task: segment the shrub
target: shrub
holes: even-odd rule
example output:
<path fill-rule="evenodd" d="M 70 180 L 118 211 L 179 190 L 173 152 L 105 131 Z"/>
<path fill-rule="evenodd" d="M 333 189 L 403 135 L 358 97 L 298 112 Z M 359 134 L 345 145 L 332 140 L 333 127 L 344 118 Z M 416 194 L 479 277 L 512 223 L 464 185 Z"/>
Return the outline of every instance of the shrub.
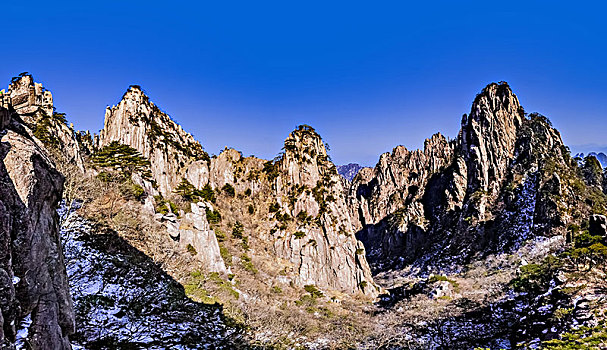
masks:
<path fill-rule="evenodd" d="M 221 245 L 220 246 L 220 254 L 226 266 L 228 266 L 228 267 L 232 265 L 232 257 L 227 248 Z"/>
<path fill-rule="evenodd" d="M 312 298 L 319 298 L 324 296 L 324 294 L 314 285 L 305 285 L 304 288 L 304 290 L 310 294 Z"/>
<path fill-rule="evenodd" d="M 232 236 L 236 238 L 242 239 L 243 238 L 244 228 L 242 224 L 238 221 L 236 221 L 232 230 Z"/>
<path fill-rule="evenodd" d="M 278 203 L 276 202 L 271 204 L 270 203 L 269 209 L 269 213 L 271 213 L 278 212 L 280 209 L 280 207 Z"/>
<path fill-rule="evenodd" d="M 190 244 L 188 244 L 187 247 L 187 251 L 193 256 L 195 256 L 197 253 L 196 249 Z"/>
<path fill-rule="evenodd" d="M 129 189 L 130 189 L 130 193 L 135 199 L 140 200 L 144 197 L 145 193 L 145 190 L 139 185 L 132 183 Z"/>
<path fill-rule="evenodd" d="M 227 183 L 222 187 L 222 192 L 224 192 L 230 197 L 234 197 L 235 195 L 235 190 L 233 186 Z"/>
<path fill-rule="evenodd" d="M 539 264 L 530 264 L 520 267 L 520 275 L 511 282 L 511 284 L 515 291 L 536 294 L 540 294 L 544 292 L 549 288 L 550 282 L 553 278 L 557 270 L 562 266 L 562 262 L 555 256 L 548 256 Z"/>
<path fill-rule="evenodd" d="M 142 156 L 140 152 L 129 146 L 121 144 L 117 141 L 113 141 L 91 156 L 91 162 L 93 166 L 101 168 L 108 168 L 123 174 L 128 177 L 135 172 L 139 173 L 144 179 L 151 179 L 150 162 Z"/>
<path fill-rule="evenodd" d="M 252 215 L 254 212 L 254 207 L 251 203 L 248 207 L 248 213 Z"/>
<path fill-rule="evenodd" d="M 241 262 L 245 270 L 252 273 L 253 274 L 257 274 L 258 272 L 257 268 L 254 265 L 251 258 L 245 254 L 244 253 L 241 257 Z"/>
<path fill-rule="evenodd" d="M 211 210 L 207 208 L 205 209 L 207 220 L 208 222 L 212 224 L 218 224 L 220 221 L 221 223 L 221 217 L 220 213 L 216 210 Z"/>
<path fill-rule="evenodd" d="M 249 187 L 246 191 L 245 189 L 244 195 L 246 196 L 250 196 L 252 192 L 250 188 Z"/>
<path fill-rule="evenodd" d="M 214 203 L 216 202 L 216 198 L 215 193 L 212 188 L 209 184 L 206 184 L 200 192 L 201 197 L 207 201 Z"/>
<path fill-rule="evenodd" d="M 173 203 L 169 200 L 164 199 L 161 195 L 159 195 L 154 197 L 156 203 L 156 207 L 155 211 L 161 213 L 165 215 L 171 212 L 179 216 L 179 214 L 178 207 Z"/>
<path fill-rule="evenodd" d="M 187 179 L 183 178 L 182 179 L 181 183 L 175 188 L 174 193 L 178 194 L 185 200 L 189 202 L 197 202 L 203 200 L 203 199 L 209 202 L 215 203 L 216 200 L 214 191 L 209 184 L 205 185 L 202 190 L 199 190 L 192 185 Z"/>
<path fill-rule="evenodd" d="M 269 182 L 273 182 L 279 175 L 279 171 L 278 166 L 275 162 L 269 161 L 267 161 L 264 165 L 262 171 L 267 177 Z"/>
<path fill-rule="evenodd" d="M 217 228 L 214 231 L 218 242 L 222 242 L 225 241 L 225 235 L 223 231 L 221 229 Z"/>
<path fill-rule="evenodd" d="M 304 237 L 306 234 L 306 233 L 302 231 L 298 231 L 294 233 L 294 235 L 296 239 L 300 239 Z"/>

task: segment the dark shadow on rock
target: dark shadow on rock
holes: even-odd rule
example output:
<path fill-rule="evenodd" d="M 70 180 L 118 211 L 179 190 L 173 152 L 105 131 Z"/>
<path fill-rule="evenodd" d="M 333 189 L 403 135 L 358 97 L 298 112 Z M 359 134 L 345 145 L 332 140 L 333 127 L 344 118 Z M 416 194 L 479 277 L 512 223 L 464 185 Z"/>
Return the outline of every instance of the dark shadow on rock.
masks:
<path fill-rule="evenodd" d="M 183 349 L 223 349 L 246 348 L 242 329 L 222 315 L 222 306 L 218 304 L 210 305 L 194 302 L 185 293 L 184 288 L 149 257 L 112 231 L 98 227 L 83 219 L 72 215 L 62 233 L 64 239 L 70 285 L 74 301 L 77 329 L 71 340 L 90 349 Z"/>

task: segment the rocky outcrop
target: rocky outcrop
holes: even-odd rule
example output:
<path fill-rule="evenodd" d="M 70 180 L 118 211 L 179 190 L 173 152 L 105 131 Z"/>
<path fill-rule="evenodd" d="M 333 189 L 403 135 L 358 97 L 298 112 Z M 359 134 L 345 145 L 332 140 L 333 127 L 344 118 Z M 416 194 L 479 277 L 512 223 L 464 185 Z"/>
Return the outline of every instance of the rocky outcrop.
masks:
<path fill-rule="evenodd" d="M 226 267 L 221 255 L 220 250 L 216 236 L 213 230 L 211 230 L 206 217 L 206 209 L 212 210 L 212 205 L 208 203 L 200 202 L 196 203 L 190 203 L 191 208 L 189 213 L 181 213 L 181 219 L 172 213 L 165 215 L 158 213 L 157 218 L 166 225 L 168 234 L 175 240 L 179 242 L 181 246 L 202 263 L 205 270 L 214 272 L 227 273 Z"/>
<path fill-rule="evenodd" d="M 9 349 L 17 342 L 27 342 L 32 349 L 71 349 L 68 337 L 74 330 L 74 317 L 59 234 L 59 220 L 56 210 L 63 188 L 63 176 L 56 170 L 39 141 L 33 138 L 16 114 L 11 114 L 5 109 L 0 109 L 0 125 L 5 126 L 0 132 L 0 229 L 0 274 L 2 289 L 0 293 L 0 308 L 2 312 L 0 319 L 0 344 Z"/>
<path fill-rule="evenodd" d="M 315 224 L 297 223 L 296 232 L 283 232 L 273 243 L 278 256 L 286 259 L 293 263 L 297 272 L 296 282 L 300 285 L 314 284 L 321 287 L 335 289 L 351 293 L 362 292 L 371 296 L 377 295 L 378 289 L 374 283 L 366 260 L 364 246 L 354 237 L 355 227 L 351 220 L 345 198 L 345 189 L 336 168 L 329 160 L 324 143 L 314 129 L 308 126 L 299 126 L 285 141 L 284 154 L 278 164 L 279 174 L 275 181 L 275 190 L 278 201 L 284 211 L 297 218 L 310 217 L 315 218 Z"/>
<path fill-rule="evenodd" d="M 82 145 L 79 141 L 77 135 L 72 126 L 68 126 L 64 114 L 55 113 L 51 91 L 46 90 L 40 83 L 35 83 L 33 77 L 28 74 L 23 74 L 18 77 L 13 78 L 6 95 L 6 103 L 11 105 L 19 116 L 32 131 L 33 135 L 43 143 L 48 152 L 52 152 L 54 157 L 62 157 L 62 163 L 75 165 L 81 172 L 85 171 Z"/>
<path fill-rule="evenodd" d="M 462 125 L 458 139 L 461 153 L 467 165 L 468 189 L 471 193 L 478 191 L 483 191 L 493 194 L 497 192 L 508 170 L 509 162 L 513 159 L 518 129 L 521 125 L 524 117 L 524 112 L 517 98 L 512 92 L 509 86 L 504 83 L 497 84 L 493 83 L 489 85 L 476 97 L 469 115 L 462 118 Z"/>
<path fill-rule="evenodd" d="M 361 171 L 352 183 L 349 194 L 353 217 L 358 219 L 358 236 L 369 250 L 369 257 L 372 262 L 381 262 L 376 268 L 390 267 L 389 261 L 411 262 L 423 254 L 469 256 L 498 240 L 501 248 L 530 237 L 532 230 L 546 232 L 548 227 L 564 224 L 559 219 L 558 205 L 549 194 L 558 191 L 559 176 L 551 182 L 547 180 L 554 174 L 537 173 L 548 159 L 566 167 L 561 138 L 545 118 L 538 116 L 526 118 L 517 98 L 506 83 L 488 85 L 476 98 L 469 114 L 463 116 L 461 129 L 456 140 L 449 142 L 439 134 L 426 141 L 424 149 L 411 152 L 400 146 L 383 155 L 373 171 Z M 529 215 L 515 215 L 516 211 Z"/>
<path fill-rule="evenodd" d="M 115 141 L 131 146 L 151 161 L 152 176 L 164 196 L 171 196 L 176 186 L 184 179 L 200 191 L 207 185 L 219 193 L 227 184 L 238 194 L 249 190 L 252 196 L 260 196 L 266 201 L 279 203 L 283 213 L 293 217 L 300 216 L 315 218 L 315 225 L 297 226 L 284 230 L 272 238 L 267 237 L 259 239 L 276 239 L 272 244 L 276 255 L 293 263 L 295 284 L 302 286 L 310 284 L 352 293 L 361 292 L 371 296 L 378 295 L 365 259 L 364 246 L 353 236 L 355 229 L 345 200 L 343 179 L 339 176 L 334 165 L 329 161 L 324 144 L 316 132 L 310 127 L 303 127 L 293 132 L 285 142 L 285 151 L 282 160 L 271 166 L 276 173 L 271 178 L 262 175 L 267 161 L 253 157 L 243 157 L 239 151 L 227 149 L 210 159 L 198 142 L 151 102 L 138 86 L 132 86 L 118 105 L 107 109 L 104 128 L 101 132 L 98 146 L 103 146 Z M 212 270 L 225 271 L 225 267 L 219 258 L 216 238 L 206 221 L 194 216 L 198 210 L 205 210 L 192 203 L 192 213 L 185 214 L 183 218 L 164 219 L 173 237 L 192 247 L 192 251 Z M 224 214 L 228 208 L 217 207 Z M 259 222 L 251 222 L 251 226 L 259 226 Z M 267 224 L 268 218 L 261 220 Z"/>
<path fill-rule="evenodd" d="M 437 134 L 426 140 L 423 150 L 408 151 L 404 146 L 397 146 L 392 153 L 382 154 L 374 170 L 363 169 L 352 182 L 348 196 L 352 217 L 356 218 L 356 227 L 359 237 L 367 247 L 371 260 L 378 261 L 388 255 L 410 254 L 409 249 L 416 249 L 427 240 L 424 236 L 429 227 L 423 201 L 429 181 L 434 179 L 435 174 L 445 169 L 452 161 L 454 146 L 442 134 Z M 463 197 L 463 194 L 456 192 L 456 197 Z M 440 193 L 430 193 L 432 197 Z"/>
<path fill-rule="evenodd" d="M 181 180 L 184 175 L 186 169 L 192 162 L 209 160 L 201 145 L 196 141 L 192 135 L 186 132 L 165 113 L 160 110 L 148 97 L 139 86 L 133 85 L 126 92 L 118 105 L 106 108 L 104 127 L 99 136 L 97 147 L 102 147 L 108 145 L 113 141 L 130 146 L 138 151 L 151 162 L 152 177 L 157 184 L 160 192 L 164 195 L 168 195 Z"/>
<path fill-rule="evenodd" d="M 9 84 L 8 94 L 11 100 L 11 104 L 17 113 L 24 116 L 24 120 L 28 123 L 34 122 L 36 120 L 28 120 L 28 117 L 39 112 L 50 116 L 54 113 L 53 98 L 51 92 L 47 90 L 39 83 L 34 82 L 32 75 L 23 72 L 20 76 L 13 78 L 10 85 Z"/>

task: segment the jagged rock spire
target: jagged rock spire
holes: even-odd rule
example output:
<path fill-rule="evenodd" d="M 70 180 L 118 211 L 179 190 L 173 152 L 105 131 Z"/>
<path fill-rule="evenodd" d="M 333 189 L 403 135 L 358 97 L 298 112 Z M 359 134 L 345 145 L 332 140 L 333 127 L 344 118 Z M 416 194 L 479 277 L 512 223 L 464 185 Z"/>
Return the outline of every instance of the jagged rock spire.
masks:
<path fill-rule="evenodd" d="M 51 92 L 47 90 L 39 83 L 35 83 L 31 74 L 23 73 L 13 79 L 9 85 L 8 94 L 10 97 L 12 105 L 16 112 L 22 116 L 34 113 L 40 110 L 50 116 L 53 114 L 54 107 L 53 104 L 53 98 Z"/>
<path fill-rule="evenodd" d="M 195 140 L 193 136 L 185 131 L 165 113 L 160 110 L 137 85 L 131 85 L 117 106 L 106 107 L 104 127 L 100 134 L 98 147 L 103 147 L 114 141 L 128 145 L 139 151 L 142 155 L 150 160 L 153 178 L 156 182 L 161 193 L 168 194 L 179 183 L 188 164 L 192 161 L 208 157 L 199 142 Z"/>
<path fill-rule="evenodd" d="M 494 83 L 489 84 L 475 99 L 469 115 L 462 118 L 462 124 L 459 136 L 461 152 L 467 164 L 468 186 L 471 191 L 481 190 L 492 193 L 496 191 L 504 177 L 509 161 L 513 158 L 518 128 L 523 124 L 524 112 L 516 96 L 505 81 L 498 84 Z"/>

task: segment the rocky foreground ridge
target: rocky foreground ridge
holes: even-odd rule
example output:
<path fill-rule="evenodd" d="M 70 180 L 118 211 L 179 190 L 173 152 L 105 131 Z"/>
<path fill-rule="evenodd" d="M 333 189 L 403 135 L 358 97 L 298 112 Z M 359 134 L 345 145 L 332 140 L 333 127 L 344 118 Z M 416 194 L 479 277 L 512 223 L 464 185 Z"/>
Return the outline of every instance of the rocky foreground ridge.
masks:
<path fill-rule="evenodd" d="M 597 158 L 574 159 L 546 117 L 526 113 L 506 82 L 488 84 L 475 99 L 454 140 L 437 133 L 425 141 L 424 149 L 411 151 L 402 146 L 382 155 L 374 168 L 350 169 L 354 178 L 342 177 L 329 157 L 324 141 L 312 126 L 300 125 L 286 137 L 282 151 L 273 161 L 246 156 L 231 148 L 211 157 L 197 140 L 157 107 L 138 86 L 131 86 L 117 105 L 106 108 L 104 128 L 98 136 L 75 131 L 52 106 L 52 95 L 26 73 L 12 80 L 8 93 L 1 94 L 5 179 L 2 184 L 7 254 L 2 267 L 7 281 L 2 307 L 4 341 L 8 348 L 17 343 L 19 324 L 27 325 L 26 339 L 36 348 L 46 348 L 39 339 L 51 339 L 53 348 L 68 348 L 74 322 L 63 259 L 56 208 L 63 188 L 63 178 L 53 164 L 65 175 L 66 212 L 71 213 L 71 203 L 82 203 L 63 225 L 71 259 L 70 279 L 92 284 L 90 291 L 71 284 L 76 303 L 76 339 L 79 344 L 175 346 L 175 339 L 165 339 L 148 323 L 142 332 L 121 336 L 124 323 L 134 327 L 144 321 L 146 313 L 165 309 L 170 317 L 157 319 L 158 327 L 178 328 L 182 316 L 202 328 L 228 335 L 240 334 L 231 324 L 246 325 L 251 344 L 317 348 L 445 348 L 547 346 L 574 336 L 588 340 L 601 336 L 606 297 L 601 277 L 607 255 L 606 177 Z M 200 333 L 179 333 L 191 349 L 206 343 L 221 347 L 244 346 Z M 153 274 L 162 287 L 148 285 L 142 278 L 106 280 L 111 269 L 127 274 L 127 270 Z M 131 315 L 130 305 L 140 305 L 130 290 L 148 293 L 158 305 Z M 96 332 L 101 322 L 111 322 L 112 331 L 103 336 Z M 96 266 L 86 254 L 104 258 L 107 266 Z M 20 235 L 35 238 L 19 246 Z M 41 272 L 29 276 L 24 264 Z M 171 293 L 160 297 L 163 288 L 169 288 Z"/>
<path fill-rule="evenodd" d="M 59 218 L 56 209 L 62 195 L 64 178 L 57 170 L 42 144 L 24 124 L 10 104 L 8 108 L 0 107 L 0 241 L 1 247 L 0 252 L 0 348 L 13 349 L 15 344 L 24 346 L 25 342 L 32 349 L 71 349 L 69 337 L 75 330 L 74 315 L 58 228 Z"/>

